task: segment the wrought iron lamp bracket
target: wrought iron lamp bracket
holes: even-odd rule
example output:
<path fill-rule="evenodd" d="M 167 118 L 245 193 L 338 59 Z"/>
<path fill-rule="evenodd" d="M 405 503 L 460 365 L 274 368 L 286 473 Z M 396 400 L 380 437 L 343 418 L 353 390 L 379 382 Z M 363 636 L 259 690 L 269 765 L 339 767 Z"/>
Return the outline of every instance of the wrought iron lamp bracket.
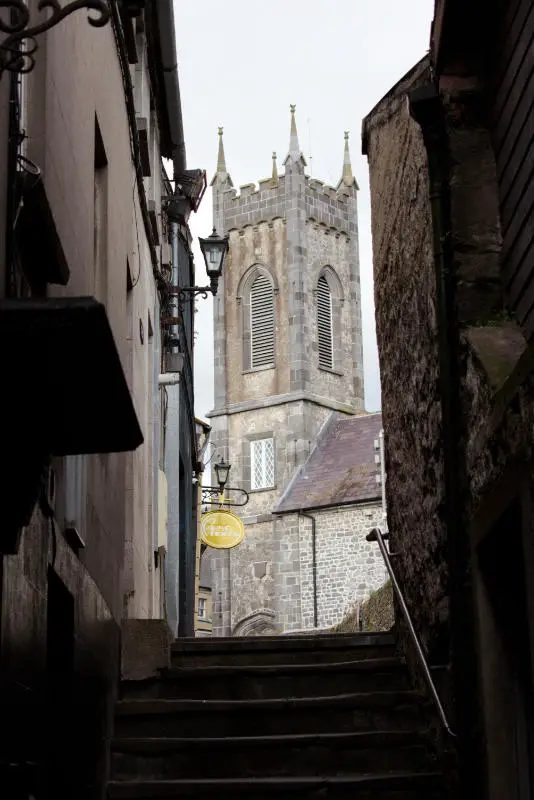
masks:
<path fill-rule="evenodd" d="M 11 12 L 17 12 L 17 20 L 13 22 L 0 18 L 0 32 L 8 35 L 0 43 L 0 78 L 5 71 L 23 73 L 31 72 L 35 65 L 34 55 L 38 48 L 36 37 L 52 28 L 72 13 L 83 8 L 97 12 L 97 17 L 88 16 L 88 23 L 94 27 L 104 27 L 109 20 L 110 13 L 106 0 L 73 0 L 62 6 L 58 0 L 40 0 L 37 7 L 39 11 L 50 10 L 51 14 L 40 24 L 30 25 L 30 11 L 23 0 L 0 0 L 0 10 L 4 8 Z"/>
<path fill-rule="evenodd" d="M 209 505 L 242 506 L 247 504 L 249 500 L 249 495 L 245 490 L 233 487 L 226 487 L 222 492 L 220 487 L 204 486 L 206 487 L 202 487 L 202 505 Z M 243 498 L 241 502 L 233 502 L 229 500 L 224 496 L 224 500 L 221 504 L 221 495 L 223 495 L 227 492 L 238 492 Z"/>
<path fill-rule="evenodd" d="M 212 284 L 208 286 L 198 287 L 199 286 L 188 287 L 172 286 L 169 291 L 169 295 L 178 297 L 178 302 L 181 306 L 186 300 L 191 299 L 198 295 L 206 299 L 207 299 L 209 293 L 215 295 L 217 290 L 217 286 Z"/>

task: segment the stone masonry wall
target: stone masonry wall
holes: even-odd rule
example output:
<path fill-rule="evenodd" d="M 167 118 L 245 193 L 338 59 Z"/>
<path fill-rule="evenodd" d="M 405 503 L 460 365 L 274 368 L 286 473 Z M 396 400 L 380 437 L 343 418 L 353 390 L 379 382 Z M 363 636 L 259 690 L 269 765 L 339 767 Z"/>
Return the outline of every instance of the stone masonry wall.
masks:
<path fill-rule="evenodd" d="M 226 360 L 228 391 L 228 404 L 274 395 L 279 395 L 289 391 L 287 302 L 288 286 L 285 265 L 285 226 L 283 218 L 271 222 L 265 222 L 239 230 L 232 230 L 229 235 L 229 250 L 225 266 L 226 282 L 225 286 L 226 302 Z M 265 266 L 272 275 L 275 288 L 275 368 L 245 369 L 243 353 L 243 283 L 248 270 L 256 264 Z"/>
<path fill-rule="evenodd" d="M 230 551 L 214 553 L 211 558 L 214 606 L 214 635 L 230 635 L 242 619 L 259 610 L 274 611 L 274 577 L 278 570 L 273 562 L 278 546 L 271 512 L 294 472 L 310 452 L 312 440 L 306 440 L 301 447 L 297 438 L 302 423 L 314 439 L 330 413 L 329 409 L 303 402 L 280 405 L 216 418 L 214 445 L 221 451 L 220 442 L 225 441 L 224 451 L 232 466 L 231 481 L 233 485 L 241 487 L 250 492 L 249 501 L 246 507 L 233 509 L 243 520 L 246 531 L 245 542 Z M 275 447 L 275 485 L 274 489 L 250 490 L 250 439 L 265 436 L 273 436 Z M 218 426 L 223 419 L 227 420 L 227 438 Z"/>
<path fill-rule="evenodd" d="M 366 541 L 366 536 L 373 527 L 382 524 L 382 505 L 378 502 L 357 506 L 340 507 L 311 512 L 316 521 L 317 619 L 317 628 L 328 628 L 340 622 L 357 601 L 365 600 L 371 592 L 382 586 L 387 579 L 385 566 L 377 545 Z M 279 545 L 273 566 L 279 622 L 284 631 L 310 629 L 314 627 L 312 523 L 308 518 L 297 514 L 288 514 L 277 519 L 277 541 Z"/>
<path fill-rule="evenodd" d="M 382 388 L 382 403 L 386 448 L 388 522 L 392 549 L 399 554 L 395 562 L 416 627 L 427 649 L 432 649 L 448 619 L 447 588 L 447 570 L 444 555 L 446 535 L 442 514 L 444 499 L 441 408 L 438 390 L 438 361 L 435 282 L 426 152 L 419 126 L 410 117 L 406 99 L 407 91 L 428 81 L 428 66 L 422 61 L 390 92 L 364 121 L 364 143 L 370 166 L 373 251 L 377 332 Z"/>
<path fill-rule="evenodd" d="M 356 232 L 349 235 L 309 219 L 306 226 L 309 265 L 306 283 L 306 322 L 308 335 L 312 338 L 312 359 L 310 383 L 313 392 L 324 397 L 347 397 L 354 406 L 360 410 L 364 409 L 363 354 L 361 323 L 360 275 Z M 332 267 L 339 280 L 339 298 L 333 293 L 334 304 L 339 299 L 339 318 L 334 313 L 334 330 L 335 348 L 333 370 L 318 367 L 318 356 L 316 291 L 317 281 L 324 266 Z M 350 205 L 356 214 L 354 200 L 348 200 Z"/>

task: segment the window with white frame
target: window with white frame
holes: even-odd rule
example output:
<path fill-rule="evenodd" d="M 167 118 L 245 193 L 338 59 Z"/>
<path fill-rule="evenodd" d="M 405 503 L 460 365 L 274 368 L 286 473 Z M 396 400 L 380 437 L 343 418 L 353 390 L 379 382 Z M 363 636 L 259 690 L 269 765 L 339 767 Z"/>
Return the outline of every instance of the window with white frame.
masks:
<path fill-rule="evenodd" d="M 198 600 L 198 618 L 201 619 L 206 619 L 207 613 L 207 607 L 206 598 L 199 597 Z"/>
<path fill-rule="evenodd" d="M 274 470 L 274 442 L 273 438 L 266 438 L 250 442 L 251 472 L 251 489 L 262 489 L 274 487 L 275 468 Z"/>

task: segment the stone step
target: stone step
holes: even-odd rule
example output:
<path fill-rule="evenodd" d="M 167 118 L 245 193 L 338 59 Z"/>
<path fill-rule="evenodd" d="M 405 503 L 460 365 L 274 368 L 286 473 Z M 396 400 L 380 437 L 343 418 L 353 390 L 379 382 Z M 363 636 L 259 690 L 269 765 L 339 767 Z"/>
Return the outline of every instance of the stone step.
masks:
<path fill-rule="evenodd" d="M 172 667 L 194 665 L 234 665 L 308 663 L 322 663 L 330 661 L 358 660 L 372 658 L 391 657 L 395 655 L 395 640 L 391 634 L 377 633 L 366 634 L 331 634 L 319 636 L 304 635 L 292 636 L 273 636 L 242 638 L 236 637 L 183 638 L 175 641 L 171 649 Z"/>
<path fill-rule="evenodd" d="M 408 687 L 408 676 L 404 661 L 398 657 L 355 661 L 329 662 L 313 664 L 203 666 L 174 668 L 162 671 L 161 676 L 140 681 L 122 681 L 121 686 L 121 698 L 133 698 L 250 699 L 285 697 L 310 697 L 316 695 L 403 689 Z"/>
<path fill-rule="evenodd" d="M 397 731 L 360 733 L 210 738 L 191 739 L 169 738 L 120 739 L 113 742 L 111 775 L 116 781 L 137 778 L 144 780 L 165 779 L 250 777 L 299 776 L 380 773 L 404 770 L 421 771 L 430 766 L 431 756 L 424 736 L 416 732 Z"/>
<path fill-rule="evenodd" d="M 283 734 L 363 731 L 368 730 L 413 730 L 421 727 L 420 704 L 422 697 L 419 693 L 411 691 L 385 691 L 381 692 L 343 694 L 327 697 L 285 698 L 261 700 L 185 700 L 159 699 L 118 701 L 116 708 L 115 732 L 116 738 L 131 737 L 191 737 L 204 736 L 208 731 L 213 737 L 232 736 L 274 735 Z"/>
<path fill-rule="evenodd" d="M 320 800 L 355 800 L 439 800 L 443 800 L 442 790 L 443 776 L 432 772 L 417 774 L 402 772 L 386 775 L 312 776 L 308 777 L 213 780 L 136 781 L 111 781 L 108 785 L 108 798 L 146 800 L 164 798 L 195 798 L 225 800 L 232 800 L 237 797 L 249 800 Z"/>

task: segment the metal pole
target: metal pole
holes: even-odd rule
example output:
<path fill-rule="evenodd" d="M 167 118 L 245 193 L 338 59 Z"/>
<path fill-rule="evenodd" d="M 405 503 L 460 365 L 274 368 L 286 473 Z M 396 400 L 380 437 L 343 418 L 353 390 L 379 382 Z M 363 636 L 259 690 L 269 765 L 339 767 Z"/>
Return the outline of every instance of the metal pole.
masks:
<path fill-rule="evenodd" d="M 409 633 L 416 650 L 420 663 L 422 667 L 425 679 L 429 688 L 444 728 L 451 737 L 455 737 L 455 735 L 450 727 L 448 720 L 435 686 L 423 651 L 413 625 L 412 619 L 406 604 L 401 590 L 393 570 L 380 528 L 374 528 L 366 537 L 368 541 L 377 541 L 383 558 L 390 576 L 393 587 L 407 624 Z"/>

